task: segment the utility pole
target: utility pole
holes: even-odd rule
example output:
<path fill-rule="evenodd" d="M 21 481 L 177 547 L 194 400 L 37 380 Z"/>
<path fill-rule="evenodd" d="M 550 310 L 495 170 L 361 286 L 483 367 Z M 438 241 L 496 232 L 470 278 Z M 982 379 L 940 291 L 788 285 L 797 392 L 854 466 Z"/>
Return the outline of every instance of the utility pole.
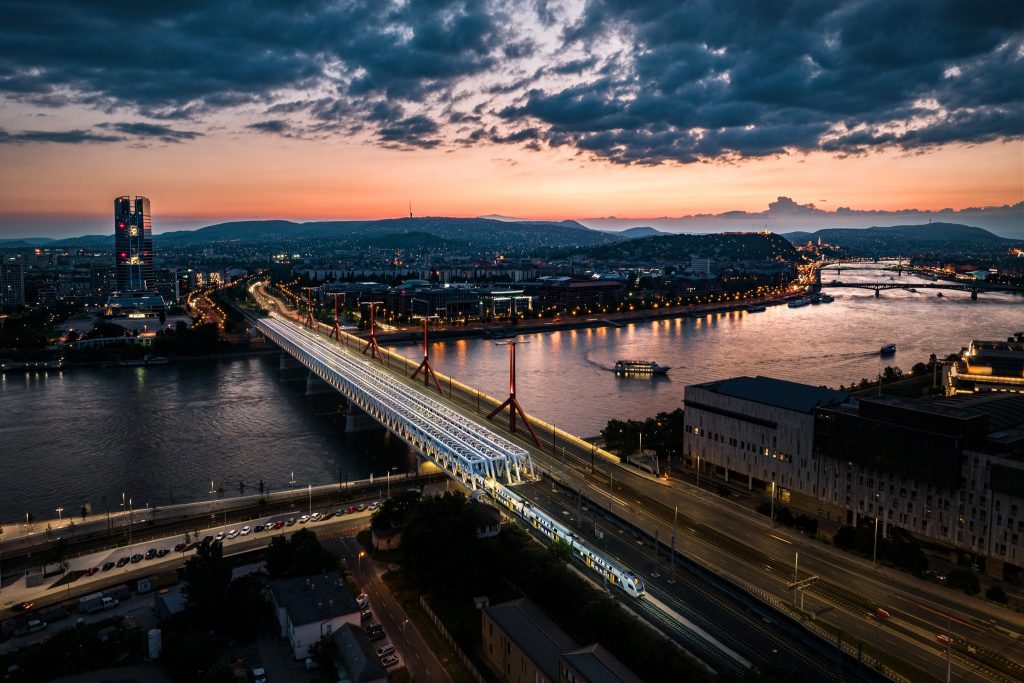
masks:
<path fill-rule="evenodd" d="M 771 489 L 771 496 L 770 519 L 774 525 L 774 509 L 775 493 L 775 489 L 776 485 L 773 479 Z"/>
<path fill-rule="evenodd" d="M 873 565 L 877 567 L 877 551 L 878 529 L 878 518 L 876 514 L 874 522 L 873 547 Z"/>

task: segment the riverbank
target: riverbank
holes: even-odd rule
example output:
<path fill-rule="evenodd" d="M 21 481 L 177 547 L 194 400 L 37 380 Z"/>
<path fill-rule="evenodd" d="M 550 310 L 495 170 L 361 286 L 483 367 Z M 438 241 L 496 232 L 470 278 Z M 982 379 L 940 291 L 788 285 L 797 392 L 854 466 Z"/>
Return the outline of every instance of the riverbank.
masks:
<path fill-rule="evenodd" d="M 621 328 L 629 324 L 676 318 L 699 317 L 704 315 L 742 311 L 754 305 L 775 306 L 784 304 L 791 294 L 770 297 L 757 297 L 739 300 L 729 303 L 694 304 L 633 311 L 565 317 L 560 316 L 520 321 L 516 323 L 503 322 L 431 328 L 429 333 L 432 341 L 447 341 L 471 338 L 489 338 L 555 331 L 603 327 Z M 423 328 L 417 327 L 391 332 L 377 332 L 376 337 L 380 343 L 400 343 L 421 341 Z M 366 332 L 357 332 L 358 336 L 366 336 Z"/>
<path fill-rule="evenodd" d="M 268 346 L 261 345 L 257 348 L 242 347 L 221 353 L 194 355 L 170 356 L 170 361 L 175 363 L 208 360 L 226 360 L 238 358 L 278 355 L 280 353 L 279 349 Z M 146 367 L 144 366 L 120 366 L 116 361 L 104 360 L 94 361 L 74 361 L 59 365 L 43 364 L 32 364 L 27 367 L 18 367 L 4 368 L 0 365 L 0 375 L 5 372 L 10 374 L 23 373 L 32 373 L 80 368 L 113 367 Z"/>

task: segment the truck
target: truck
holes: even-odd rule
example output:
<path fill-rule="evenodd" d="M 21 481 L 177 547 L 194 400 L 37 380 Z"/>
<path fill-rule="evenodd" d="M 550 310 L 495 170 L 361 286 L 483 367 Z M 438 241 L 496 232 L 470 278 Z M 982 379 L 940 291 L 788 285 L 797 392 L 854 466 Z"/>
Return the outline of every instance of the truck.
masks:
<path fill-rule="evenodd" d="M 104 609 L 104 594 L 101 592 L 96 592 L 91 594 L 84 596 L 79 599 L 79 613 L 88 614 L 94 613 Z"/>
<path fill-rule="evenodd" d="M 136 580 L 137 582 L 136 587 L 137 593 L 142 594 L 168 587 L 176 584 L 178 580 L 177 573 L 173 571 L 169 571 Z"/>

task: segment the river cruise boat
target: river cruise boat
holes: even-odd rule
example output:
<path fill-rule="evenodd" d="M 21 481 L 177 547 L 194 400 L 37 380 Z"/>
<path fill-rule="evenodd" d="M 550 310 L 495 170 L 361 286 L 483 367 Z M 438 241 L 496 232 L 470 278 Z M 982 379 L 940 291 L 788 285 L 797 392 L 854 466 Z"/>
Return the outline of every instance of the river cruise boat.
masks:
<path fill-rule="evenodd" d="M 615 373 L 619 375 L 643 376 L 665 375 L 670 368 L 666 366 L 662 366 L 653 361 L 641 360 L 630 360 L 617 360 L 615 364 Z"/>
<path fill-rule="evenodd" d="M 789 301 L 787 305 L 790 308 L 797 308 L 809 305 L 813 302 L 810 297 L 805 297 Z"/>
<path fill-rule="evenodd" d="M 169 359 L 165 357 L 155 356 L 147 354 L 144 358 L 118 361 L 118 365 L 122 367 L 132 367 L 158 365 L 168 364 Z"/>
<path fill-rule="evenodd" d="M 762 304 L 758 304 L 756 305 L 752 305 L 746 308 L 746 312 L 750 313 L 765 312 L 766 310 L 766 306 Z"/>

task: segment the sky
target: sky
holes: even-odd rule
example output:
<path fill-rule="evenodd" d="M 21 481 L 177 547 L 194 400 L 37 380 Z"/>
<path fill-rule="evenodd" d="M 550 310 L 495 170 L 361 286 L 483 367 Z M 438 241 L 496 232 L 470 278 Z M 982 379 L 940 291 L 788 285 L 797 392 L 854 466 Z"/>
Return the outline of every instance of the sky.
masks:
<path fill-rule="evenodd" d="M 61 236 L 110 231 L 114 196 L 137 193 L 151 197 L 156 232 L 243 218 L 329 219 L 390 217 L 413 214 L 459 216 L 498 214 L 533 219 L 574 219 L 607 229 L 653 223 L 672 230 L 707 215 L 770 223 L 776 229 L 951 217 L 981 225 L 991 217 L 1005 235 L 1024 228 L 1024 2 L 995 0 L 986 3 L 931 0 L 788 1 L 668 0 L 448 0 L 274 1 L 0 0 L 0 237 Z"/>

